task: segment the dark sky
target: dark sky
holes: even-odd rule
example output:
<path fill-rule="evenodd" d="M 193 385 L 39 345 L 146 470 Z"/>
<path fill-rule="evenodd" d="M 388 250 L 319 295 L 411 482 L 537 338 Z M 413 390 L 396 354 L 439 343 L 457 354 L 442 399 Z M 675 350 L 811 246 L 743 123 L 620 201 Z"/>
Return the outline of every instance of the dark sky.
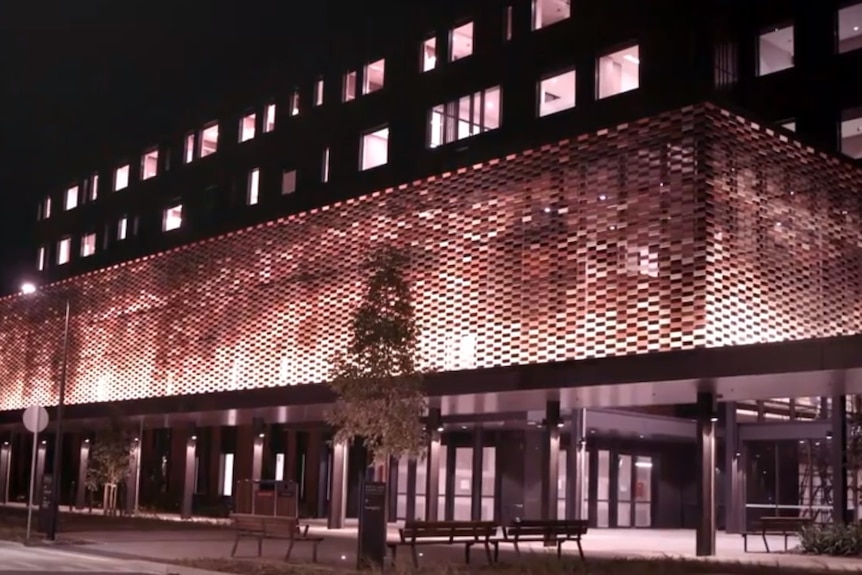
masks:
<path fill-rule="evenodd" d="M 0 293 L 16 290 L 22 275 L 36 261 L 31 239 L 37 201 L 50 189 L 60 189 L 69 179 L 86 174 L 99 160 L 117 157 L 126 144 L 139 144 L 181 126 L 182 118 L 198 105 L 217 100 L 220 93 L 240 90 L 243 83 L 278 70 L 277 63 L 288 57 L 301 57 L 303 44 L 312 41 L 326 11 L 325 0 L 310 0 L 307 4 L 296 0 L 7 0 L 0 3 L 0 237 Z M 355 17 L 361 3 L 327 0 L 340 6 L 349 6 L 354 14 L 338 14 L 338 19 Z"/>

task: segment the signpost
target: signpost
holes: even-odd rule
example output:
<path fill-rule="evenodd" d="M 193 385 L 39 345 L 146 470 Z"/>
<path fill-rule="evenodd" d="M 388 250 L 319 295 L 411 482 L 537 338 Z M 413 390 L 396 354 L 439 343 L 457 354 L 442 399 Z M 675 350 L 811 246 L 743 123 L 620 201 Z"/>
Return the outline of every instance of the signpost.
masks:
<path fill-rule="evenodd" d="M 387 533 L 386 516 L 386 483 L 364 481 L 361 500 L 362 505 L 360 509 L 357 558 L 357 569 L 370 568 L 383 569 L 386 553 L 386 537 Z"/>
<path fill-rule="evenodd" d="M 23 414 L 23 423 L 26 429 L 33 433 L 33 442 L 31 464 L 28 507 L 27 518 L 26 539 L 30 538 L 32 519 L 32 511 L 34 499 L 36 465 L 38 448 L 38 436 L 40 432 L 44 431 L 48 424 L 49 418 L 47 410 L 41 406 L 31 406 L 26 409 Z"/>

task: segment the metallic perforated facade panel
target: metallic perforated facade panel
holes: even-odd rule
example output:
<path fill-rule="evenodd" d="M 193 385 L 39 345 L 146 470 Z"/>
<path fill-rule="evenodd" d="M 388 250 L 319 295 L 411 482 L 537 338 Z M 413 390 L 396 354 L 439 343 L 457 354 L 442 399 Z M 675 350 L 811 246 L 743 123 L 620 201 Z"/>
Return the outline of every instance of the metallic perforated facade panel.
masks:
<path fill-rule="evenodd" d="M 68 296 L 72 305 L 68 402 L 82 403 L 300 384 L 325 380 L 331 356 L 345 345 L 350 314 L 357 302 L 363 278 L 362 260 L 374 248 L 388 243 L 404 248 L 413 259 L 408 274 L 414 289 L 425 369 L 454 370 L 846 334 L 862 332 L 859 170 L 813 152 L 708 104 L 559 142 L 68 280 L 34 295 L 0 299 L 0 410 L 55 403 L 59 377 L 63 303 Z"/>

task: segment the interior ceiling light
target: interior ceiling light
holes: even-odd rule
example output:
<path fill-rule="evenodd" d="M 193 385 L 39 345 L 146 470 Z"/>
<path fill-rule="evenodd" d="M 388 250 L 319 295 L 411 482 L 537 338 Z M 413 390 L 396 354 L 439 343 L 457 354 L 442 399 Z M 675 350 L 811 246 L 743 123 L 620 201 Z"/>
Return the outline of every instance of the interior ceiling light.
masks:
<path fill-rule="evenodd" d="M 640 63 L 639 59 L 636 57 L 630 54 L 626 54 L 622 57 L 626 60 L 634 64 L 639 65 Z"/>

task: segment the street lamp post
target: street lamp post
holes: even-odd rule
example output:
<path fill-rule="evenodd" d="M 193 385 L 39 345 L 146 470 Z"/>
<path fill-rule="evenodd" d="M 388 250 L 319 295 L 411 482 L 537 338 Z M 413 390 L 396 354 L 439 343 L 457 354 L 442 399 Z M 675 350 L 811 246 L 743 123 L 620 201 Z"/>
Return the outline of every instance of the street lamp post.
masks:
<path fill-rule="evenodd" d="M 65 302 L 64 322 L 60 381 L 56 417 L 55 437 L 53 459 L 52 495 L 50 504 L 47 539 L 52 541 L 56 540 L 57 527 L 59 522 L 59 508 L 61 484 L 63 421 L 67 373 L 69 338 L 70 316 L 71 302 L 67 296 Z M 25 294 L 33 294 L 38 290 L 33 283 L 25 283 L 20 290 Z"/>

